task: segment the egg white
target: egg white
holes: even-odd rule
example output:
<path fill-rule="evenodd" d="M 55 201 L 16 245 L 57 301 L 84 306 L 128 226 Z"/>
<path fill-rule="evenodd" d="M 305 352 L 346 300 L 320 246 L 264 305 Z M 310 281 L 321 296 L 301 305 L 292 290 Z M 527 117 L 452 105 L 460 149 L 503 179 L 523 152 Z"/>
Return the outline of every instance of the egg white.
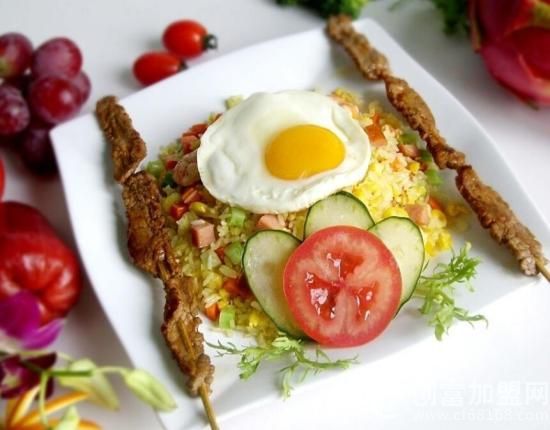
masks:
<path fill-rule="evenodd" d="M 317 201 L 346 187 L 357 183 L 363 179 L 367 171 L 371 154 L 368 136 L 348 112 L 329 97 L 315 92 L 293 90 L 274 93 L 255 93 L 225 113 L 209 127 L 202 137 L 197 156 L 198 169 L 202 183 L 215 198 L 233 206 L 237 206 L 255 213 L 282 213 L 296 211 L 307 208 Z M 265 164 L 265 151 L 267 146 L 278 133 L 290 127 L 305 124 L 313 124 L 329 129 L 338 136 L 345 148 L 345 158 L 337 167 L 303 179 L 285 180 L 272 176 Z"/>

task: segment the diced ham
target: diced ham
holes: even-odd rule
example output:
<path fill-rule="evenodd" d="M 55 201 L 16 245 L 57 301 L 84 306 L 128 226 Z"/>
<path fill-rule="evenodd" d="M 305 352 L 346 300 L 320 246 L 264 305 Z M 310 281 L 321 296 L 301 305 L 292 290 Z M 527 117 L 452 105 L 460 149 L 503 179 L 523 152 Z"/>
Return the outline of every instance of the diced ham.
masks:
<path fill-rule="evenodd" d="M 410 217 L 416 224 L 421 225 L 425 225 L 429 224 L 430 218 L 430 206 L 427 204 L 411 204 L 404 207 Z"/>
<path fill-rule="evenodd" d="M 257 229 L 261 230 L 266 229 L 282 229 L 285 227 L 284 226 L 280 221 L 277 215 L 271 214 L 263 214 L 259 219 L 256 225 Z"/>
<path fill-rule="evenodd" d="M 215 230 L 214 225 L 204 220 L 200 219 L 191 222 L 191 230 L 192 240 L 193 244 L 199 248 L 203 248 L 210 245 L 211 243 L 215 241 Z"/>
<path fill-rule="evenodd" d="M 411 157 L 409 158 L 415 159 L 419 157 L 420 155 L 420 151 L 416 145 L 410 144 L 399 144 L 398 147 L 401 152 L 402 153 L 406 156 Z"/>
<path fill-rule="evenodd" d="M 190 153 L 184 155 L 181 160 L 179 160 L 173 171 L 173 178 L 175 182 L 179 185 L 184 186 L 188 186 L 193 184 L 199 181 L 200 179 L 199 173 L 197 165 L 197 150 L 195 150 Z"/>

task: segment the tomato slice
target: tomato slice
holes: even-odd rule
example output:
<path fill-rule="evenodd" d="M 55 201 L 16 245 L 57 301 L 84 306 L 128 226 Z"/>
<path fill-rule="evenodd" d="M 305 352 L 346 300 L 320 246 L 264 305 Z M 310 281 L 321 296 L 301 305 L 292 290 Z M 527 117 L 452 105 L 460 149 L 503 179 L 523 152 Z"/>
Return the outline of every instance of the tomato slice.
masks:
<path fill-rule="evenodd" d="M 352 226 L 335 226 L 318 231 L 306 239 L 291 255 L 285 267 L 284 276 L 284 292 L 291 311 L 302 330 L 311 338 L 323 345 L 340 347 L 361 345 L 374 339 L 386 328 L 393 318 L 398 307 L 402 288 L 402 282 L 399 268 L 392 254 L 379 238 L 370 232 Z"/>

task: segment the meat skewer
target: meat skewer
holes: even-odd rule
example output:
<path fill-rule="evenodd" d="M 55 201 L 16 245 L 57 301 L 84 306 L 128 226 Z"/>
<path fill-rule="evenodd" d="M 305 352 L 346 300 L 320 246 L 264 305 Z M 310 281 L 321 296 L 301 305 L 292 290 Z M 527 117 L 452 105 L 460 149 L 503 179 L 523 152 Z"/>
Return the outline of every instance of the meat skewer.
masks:
<path fill-rule="evenodd" d="M 204 352 L 204 339 L 198 328 L 201 321 L 198 315 L 199 307 L 197 286 L 195 280 L 182 276 L 172 249 L 161 207 L 161 198 L 160 191 L 155 179 L 145 171 L 133 172 L 145 156 L 145 144 L 137 132 L 133 129 L 131 121 L 122 106 L 118 105 L 114 97 L 106 97 L 97 102 L 96 113 L 99 123 L 111 145 L 114 168 L 114 178 L 123 186 L 122 195 L 128 220 L 128 250 L 135 265 L 163 282 L 166 300 L 164 311 L 164 320 L 161 331 L 174 359 L 183 373 L 188 376 L 187 387 L 191 395 L 200 396 L 209 422 L 212 429 L 218 429 L 214 412 L 209 397 L 214 369 L 208 356 Z"/>
<path fill-rule="evenodd" d="M 331 39 L 342 46 L 350 56 L 363 76 L 368 80 L 377 81 L 384 81 L 388 100 L 403 116 L 411 127 L 419 133 L 420 137 L 426 141 L 427 146 L 439 168 L 455 170 L 457 174 L 456 183 L 459 191 L 476 214 L 482 226 L 488 230 L 493 238 L 499 243 L 507 246 L 517 259 L 523 273 L 530 276 L 541 274 L 550 282 L 550 273 L 545 266 L 546 261 L 541 245 L 527 227 L 522 224 L 505 201 L 494 189 L 483 183 L 471 165 L 467 163 L 465 155 L 449 146 L 438 130 L 432 113 L 422 97 L 404 80 L 393 76 L 385 56 L 372 47 L 366 37 L 355 30 L 349 17 L 345 16 L 336 16 L 328 19 L 327 32 Z"/>

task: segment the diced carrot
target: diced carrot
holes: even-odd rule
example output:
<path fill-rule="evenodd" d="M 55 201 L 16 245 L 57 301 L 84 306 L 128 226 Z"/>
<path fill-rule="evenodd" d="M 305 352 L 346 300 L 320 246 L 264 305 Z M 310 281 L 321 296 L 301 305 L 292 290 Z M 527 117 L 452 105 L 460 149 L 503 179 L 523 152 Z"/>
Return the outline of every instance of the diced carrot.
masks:
<path fill-rule="evenodd" d="M 383 146 L 386 142 L 386 140 L 384 136 L 381 128 L 378 124 L 377 122 L 376 122 L 366 127 L 365 126 L 365 131 L 367 134 L 369 138 L 371 144 L 375 146 Z"/>
<path fill-rule="evenodd" d="M 277 215 L 271 214 L 265 214 L 261 216 L 257 222 L 256 227 L 261 230 L 266 229 L 282 229 L 284 226 L 281 224 Z"/>
<path fill-rule="evenodd" d="M 177 164 L 177 160 L 171 159 L 167 160 L 166 160 L 165 164 L 165 168 L 168 170 L 172 170 Z"/>
<path fill-rule="evenodd" d="M 399 143 L 398 148 L 404 155 L 414 159 L 418 158 L 420 155 L 420 151 L 416 145 L 410 144 L 400 144 Z"/>
<path fill-rule="evenodd" d="M 432 196 L 429 196 L 428 201 L 429 202 L 427 202 L 432 209 L 436 209 L 441 211 L 443 212 L 442 206 L 436 198 Z"/>
<path fill-rule="evenodd" d="M 244 298 L 249 297 L 251 293 L 246 282 L 242 278 L 236 279 L 228 278 L 223 282 L 222 286 L 229 294 L 232 297 L 239 297 Z"/>
<path fill-rule="evenodd" d="M 181 138 L 180 141 L 183 151 L 185 154 L 189 153 L 193 151 L 198 147 L 198 143 L 199 139 L 195 134 L 192 134 L 184 133 Z"/>
<path fill-rule="evenodd" d="M 199 137 L 203 135 L 206 130 L 208 126 L 204 123 L 199 123 L 201 124 L 196 124 L 192 126 L 189 130 L 192 133 L 198 136 Z"/>
<path fill-rule="evenodd" d="M 201 200 L 201 198 L 199 190 L 195 187 L 188 187 L 181 195 L 182 201 L 186 204 L 190 204 Z"/>
<path fill-rule="evenodd" d="M 410 217 L 416 224 L 421 225 L 425 225 L 429 224 L 430 218 L 430 206 L 427 204 L 411 204 L 404 207 Z"/>
<path fill-rule="evenodd" d="M 170 215 L 177 221 L 189 210 L 188 205 L 182 202 L 180 202 L 173 204 L 170 208 Z"/>
<path fill-rule="evenodd" d="M 219 258 L 219 259 L 223 261 L 225 258 L 225 247 L 222 246 L 216 249 L 215 248 L 215 252 Z"/>
<path fill-rule="evenodd" d="M 220 310 L 216 302 L 213 304 L 205 308 L 205 313 L 208 318 L 213 321 L 217 321 L 219 316 Z"/>
<path fill-rule="evenodd" d="M 205 247 L 211 244 L 215 239 L 215 230 L 214 225 L 205 221 L 206 220 L 199 219 L 191 222 L 191 232 L 192 240 L 193 244 L 199 248 Z"/>

